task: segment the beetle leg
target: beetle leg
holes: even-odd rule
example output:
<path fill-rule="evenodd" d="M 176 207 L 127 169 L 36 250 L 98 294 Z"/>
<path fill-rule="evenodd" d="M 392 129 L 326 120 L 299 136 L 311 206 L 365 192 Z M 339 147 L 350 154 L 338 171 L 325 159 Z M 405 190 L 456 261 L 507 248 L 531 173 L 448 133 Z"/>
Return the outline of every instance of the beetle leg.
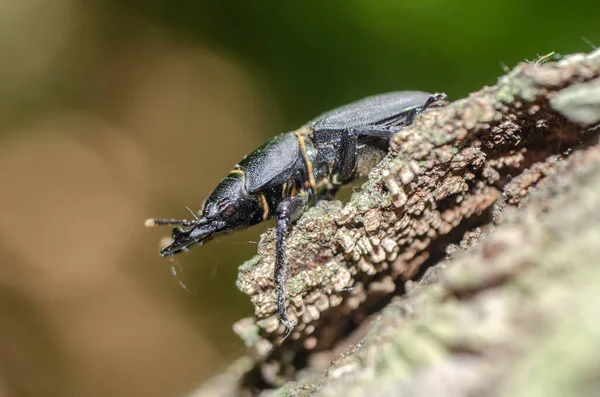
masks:
<path fill-rule="evenodd" d="M 349 180 L 354 171 L 356 160 L 356 148 L 359 137 L 365 136 L 388 139 L 406 126 L 411 124 L 417 115 L 427 110 L 430 106 L 439 101 L 445 101 L 447 97 L 444 93 L 437 93 L 430 96 L 423 106 L 415 108 L 409 111 L 404 121 L 399 125 L 367 125 L 341 131 L 342 134 L 340 142 L 340 163 L 337 170 L 337 178 L 338 182 L 343 182 Z"/>
<path fill-rule="evenodd" d="M 358 138 L 362 136 L 377 137 L 377 138 L 388 139 L 397 132 L 401 130 L 405 126 L 390 126 L 366 125 L 341 131 L 339 159 L 339 164 L 334 171 L 334 183 L 338 184 L 348 181 L 351 177 L 354 171 L 356 164 L 356 155 Z"/>
<path fill-rule="evenodd" d="M 354 170 L 356 163 L 356 154 L 358 138 L 357 130 L 347 130 L 342 132 L 340 143 L 340 159 L 338 167 L 334 174 L 339 182 L 343 182 L 349 180 Z"/>
<path fill-rule="evenodd" d="M 431 95 L 423 106 L 411 110 L 406 118 L 405 125 L 408 125 L 412 123 L 417 115 L 425 111 L 433 104 L 439 101 L 444 101 L 447 99 L 447 95 L 443 93 L 436 93 Z"/>
<path fill-rule="evenodd" d="M 317 203 L 321 201 L 329 201 L 333 200 L 337 193 L 339 189 L 339 186 L 334 186 L 332 185 L 331 187 L 327 187 L 327 189 L 322 192 L 315 197 L 315 203 Z"/>
<path fill-rule="evenodd" d="M 285 291 L 285 287 L 287 279 L 287 271 L 285 257 L 286 240 L 290 223 L 300 215 L 304 208 L 307 202 L 307 198 L 302 196 L 288 197 L 278 205 L 276 212 L 277 221 L 276 226 L 277 233 L 276 244 L 276 259 L 274 276 L 275 276 L 277 299 L 277 313 L 280 320 L 286 328 L 286 338 L 297 323 L 294 321 L 290 321 L 287 315 L 287 310 L 285 304 L 286 297 Z"/>

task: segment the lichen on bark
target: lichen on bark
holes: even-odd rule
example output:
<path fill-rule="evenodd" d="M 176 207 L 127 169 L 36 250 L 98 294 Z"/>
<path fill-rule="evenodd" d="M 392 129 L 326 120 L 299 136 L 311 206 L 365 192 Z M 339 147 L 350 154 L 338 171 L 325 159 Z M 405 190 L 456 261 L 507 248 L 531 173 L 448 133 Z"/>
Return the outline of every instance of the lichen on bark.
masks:
<path fill-rule="evenodd" d="M 300 321 L 288 339 L 281 343 L 284 330 L 277 320 L 273 276 L 275 234 L 271 229 L 262 236 L 257 256 L 241 266 L 237 286 L 249 296 L 255 308 L 254 315 L 235 324 L 235 330 L 249 347 L 249 357 L 228 374 L 238 393 L 285 382 L 296 380 L 270 392 L 283 395 L 339 395 L 340 387 L 357 395 L 475 395 L 511 393 L 524 394 L 533 387 L 553 393 L 560 389 L 543 388 L 558 379 L 534 387 L 522 373 L 540 377 L 547 368 L 542 358 L 569 348 L 557 331 L 574 332 L 600 349 L 599 323 L 583 325 L 580 332 L 564 318 L 583 322 L 586 315 L 600 316 L 594 304 L 600 292 L 591 286 L 600 279 L 598 264 L 600 214 L 595 209 L 600 198 L 600 151 L 596 148 L 598 130 L 593 127 L 600 121 L 600 49 L 590 54 L 575 54 L 553 63 L 524 63 L 499 79 L 497 85 L 483 89 L 449 105 L 426 112 L 392 139 L 390 154 L 370 173 L 369 179 L 347 204 L 324 202 L 306 212 L 293 228 L 287 250 L 290 273 L 288 288 L 289 312 Z M 597 369 L 600 363 L 584 355 L 566 361 L 586 373 L 585 364 Z M 210 395 L 219 382 L 215 381 L 203 391 Z M 514 375 L 514 365 L 519 365 L 523 372 Z"/>

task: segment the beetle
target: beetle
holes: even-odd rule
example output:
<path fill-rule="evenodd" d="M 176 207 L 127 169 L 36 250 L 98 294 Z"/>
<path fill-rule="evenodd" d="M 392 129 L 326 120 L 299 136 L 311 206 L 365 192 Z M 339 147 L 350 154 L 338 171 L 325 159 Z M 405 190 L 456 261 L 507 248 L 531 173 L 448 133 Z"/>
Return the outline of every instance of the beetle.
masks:
<path fill-rule="evenodd" d="M 285 301 L 286 297 L 285 287 L 287 279 L 285 253 L 286 241 L 291 224 L 297 220 L 306 207 L 320 200 L 332 198 L 341 185 L 366 176 L 371 168 L 385 157 L 391 136 L 413 122 L 416 115 L 424 111 L 434 103 L 445 102 L 447 97 L 442 93 L 433 94 L 417 91 L 401 91 L 371 96 L 324 113 L 296 130 L 278 135 L 248 155 L 234 167 L 210 195 L 194 220 L 176 219 L 148 219 L 145 226 L 176 225 L 172 230 L 173 242 L 159 253 L 164 257 L 176 254 L 195 244 L 201 245 L 218 234 L 248 227 L 271 218 L 276 218 L 276 248 L 274 276 L 276 288 L 278 317 L 289 335 L 295 324 L 288 317 Z"/>

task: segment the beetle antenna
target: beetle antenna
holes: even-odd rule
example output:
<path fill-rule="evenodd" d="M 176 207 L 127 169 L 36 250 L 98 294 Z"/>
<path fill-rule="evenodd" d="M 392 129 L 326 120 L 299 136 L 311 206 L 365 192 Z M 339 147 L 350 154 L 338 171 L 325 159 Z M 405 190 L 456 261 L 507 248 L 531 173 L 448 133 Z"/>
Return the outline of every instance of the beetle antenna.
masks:
<path fill-rule="evenodd" d="M 147 227 L 153 227 L 161 225 L 173 225 L 192 226 L 196 225 L 199 221 L 192 221 L 176 219 L 165 219 L 149 218 L 145 220 L 144 225 Z"/>

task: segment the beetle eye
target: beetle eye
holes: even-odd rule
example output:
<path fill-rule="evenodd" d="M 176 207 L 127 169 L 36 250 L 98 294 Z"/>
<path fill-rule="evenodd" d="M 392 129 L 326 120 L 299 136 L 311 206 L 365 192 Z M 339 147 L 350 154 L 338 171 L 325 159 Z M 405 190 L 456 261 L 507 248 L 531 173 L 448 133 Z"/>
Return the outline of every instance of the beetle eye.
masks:
<path fill-rule="evenodd" d="M 222 212 L 223 215 L 227 217 L 232 216 L 235 211 L 235 207 L 232 205 L 227 205 Z"/>
<path fill-rule="evenodd" d="M 218 204 L 218 209 L 224 217 L 228 217 L 234 214 L 236 209 L 235 210 L 235 206 L 228 200 L 224 200 Z"/>

